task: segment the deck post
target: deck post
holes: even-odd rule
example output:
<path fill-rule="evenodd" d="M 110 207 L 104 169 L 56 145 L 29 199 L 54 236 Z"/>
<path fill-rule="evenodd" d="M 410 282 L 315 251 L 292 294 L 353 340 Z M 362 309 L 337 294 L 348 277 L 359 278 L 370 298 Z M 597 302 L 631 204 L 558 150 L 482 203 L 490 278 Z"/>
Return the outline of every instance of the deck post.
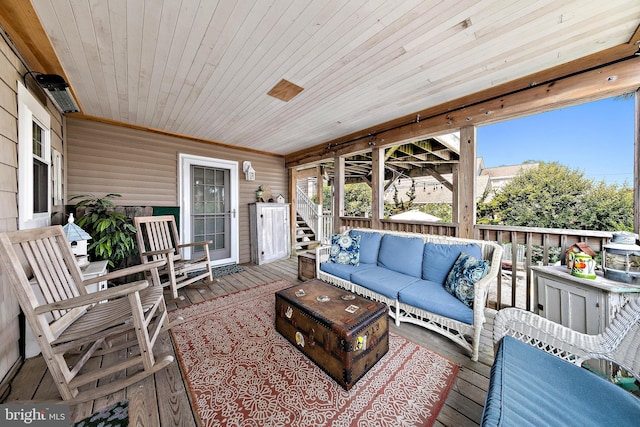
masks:
<path fill-rule="evenodd" d="M 333 214 L 334 218 L 333 223 L 333 232 L 337 233 L 341 232 L 342 223 L 341 222 L 341 218 L 344 214 L 344 196 L 345 174 L 345 158 L 341 156 L 337 155 L 334 158 L 334 180 L 333 185 L 334 189 L 333 202 Z"/>
<path fill-rule="evenodd" d="M 372 196 L 372 204 L 371 229 L 381 229 L 381 220 L 384 216 L 384 162 L 384 148 L 374 146 L 372 150 L 372 176 L 371 180 Z"/>
<path fill-rule="evenodd" d="M 468 238 L 474 238 L 474 228 L 476 213 L 475 191 L 476 175 L 476 126 L 465 126 L 460 129 L 460 164 L 459 162 L 457 185 L 454 189 L 458 196 L 454 198 L 457 205 L 457 210 L 458 216 L 457 221 L 459 225 L 458 229 L 459 237 Z"/>

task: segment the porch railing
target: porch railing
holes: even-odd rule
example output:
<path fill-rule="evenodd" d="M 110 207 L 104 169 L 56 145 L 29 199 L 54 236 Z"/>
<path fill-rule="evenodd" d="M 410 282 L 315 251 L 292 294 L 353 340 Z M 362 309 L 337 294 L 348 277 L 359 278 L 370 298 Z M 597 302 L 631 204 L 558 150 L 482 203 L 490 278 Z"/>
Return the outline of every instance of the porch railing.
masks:
<path fill-rule="evenodd" d="M 476 225 L 474 229 L 475 239 L 499 242 L 508 252 L 503 256 L 502 271 L 497 280 L 495 289 L 490 290 L 489 305 L 496 309 L 511 306 L 523 308 L 534 312 L 535 291 L 530 267 L 536 265 L 565 264 L 564 255 L 573 244 L 580 242 L 586 243 L 597 253 L 601 252 L 605 244 L 609 243 L 613 233 L 598 231 L 486 225 Z M 383 230 L 401 231 L 452 236 L 458 236 L 458 225 L 454 223 L 415 223 L 407 221 L 389 220 L 381 220 L 381 226 Z M 371 219 L 358 217 L 341 217 L 342 229 L 359 228 L 371 228 Z"/>
<path fill-rule="evenodd" d="M 331 236 L 333 232 L 333 215 L 322 213 L 320 220 L 321 227 L 320 225 L 321 234 L 317 239 L 323 244 L 331 244 Z"/>
<path fill-rule="evenodd" d="M 544 265 L 563 264 L 566 251 L 574 244 L 578 242 L 585 242 L 597 253 L 601 252 L 604 245 L 610 241 L 613 233 L 600 231 L 582 230 L 558 229 L 485 225 L 475 225 L 476 239 L 495 241 L 506 246 L 512 252 L 507 257 L 503 257 L 502 273 L 498 279 L 495 300 L 496 308 L 501 308 L 507 306 L 514 306 L 534 311 L 535 291 L 530 267 L 536 265 Z M 525 254 L 520 253 L 523 249 Z"/>

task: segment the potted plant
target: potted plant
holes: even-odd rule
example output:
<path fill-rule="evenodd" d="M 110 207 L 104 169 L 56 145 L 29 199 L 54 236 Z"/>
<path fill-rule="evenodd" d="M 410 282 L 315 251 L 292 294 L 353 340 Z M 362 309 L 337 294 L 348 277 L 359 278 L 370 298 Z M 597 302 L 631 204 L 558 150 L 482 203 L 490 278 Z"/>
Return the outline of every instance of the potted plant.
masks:
<path fill-rule="evenodd" d="M 137 248 L 135 236 L 136 231 L 130 218 L 115 210 L 115 204 L 110 200 L 116 197 L 122 197 L 118 194 L 110 193 L 101 198 L 93 195 L 80 195 L 74 196 L 70 200 L 80 199 L 74 206 L 78 217 L 77 224 L 92 236 L 92 241 L 87 249 L 94 260 L 107 260 L 110 268 L 118 268 L 126 265 L 127 258 L 137 253 Z M 83 215 L 78 215 L 79 208 L 85 208 Z"/>
<path fill-rule="evenodd" d="M 264 193 L 264 190 L 262 185 L 259 185 L 258 189 L 256 191 L 256 197 L 258 201 L 262 201 Z"/>

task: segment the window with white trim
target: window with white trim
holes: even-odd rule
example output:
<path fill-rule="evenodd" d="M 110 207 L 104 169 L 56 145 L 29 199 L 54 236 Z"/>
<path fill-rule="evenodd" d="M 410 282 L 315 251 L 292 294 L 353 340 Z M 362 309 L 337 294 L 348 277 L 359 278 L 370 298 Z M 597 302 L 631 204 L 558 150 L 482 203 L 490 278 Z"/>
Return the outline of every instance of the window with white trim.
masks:
<path fill-rule="evenodd" d="M 50 224 L 51 210 L 51 158 L 50 135 L 50 116 L 48 112 L 28 90 L 19 81 L 18 86 L 18 195 L 19 229 L 25 229 L 45 226 Z"/>

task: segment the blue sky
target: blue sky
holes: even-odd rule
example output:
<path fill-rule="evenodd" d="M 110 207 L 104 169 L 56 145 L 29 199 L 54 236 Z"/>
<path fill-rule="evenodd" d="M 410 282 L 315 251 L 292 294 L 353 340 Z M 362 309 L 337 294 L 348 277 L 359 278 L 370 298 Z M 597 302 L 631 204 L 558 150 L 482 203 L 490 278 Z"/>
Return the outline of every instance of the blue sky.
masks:
<path fill-rule="evenodd" d="M 485 167 L 519 164 L 529 160 L 550 162 L 555 161 L 568 167 L 582 171 L 586 177 L 598 181 L 604 180 L 608 183 L 631 184 L 633 180 L 634 130 L 634 99 L 608 99 L 598 101 L 477 128 L 477 155 L 483 157 Z"/>

